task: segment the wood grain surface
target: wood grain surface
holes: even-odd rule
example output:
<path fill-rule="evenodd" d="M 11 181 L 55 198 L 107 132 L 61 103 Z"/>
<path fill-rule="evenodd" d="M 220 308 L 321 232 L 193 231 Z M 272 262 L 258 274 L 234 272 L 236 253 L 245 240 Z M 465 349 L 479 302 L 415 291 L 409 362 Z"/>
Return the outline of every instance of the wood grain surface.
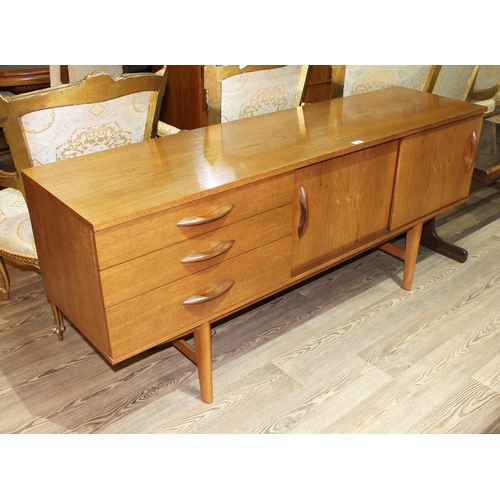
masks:
<path fill-rule="evenodd" d="M 215 398 L 210 405 L 200 401 L 196 367 L 170 345 L 160 346 L 113 367 L 104 360 L 70 324 L 62 343 L 51 331 L 51 314 L 38 273 L 25 269 L 8 266 L 12 281 L 12 298 L 0 304 L 0 433 L 102 433 L 106 434 L 155 433 L 229 434 L 288 433 L 340 434 L 345 433 L 391 434 L 500 433 L 500 184 L 474 189 L 467 203 L 444 214 L 436 221 L 440 235 L 468 249 L 469 259 L 462 265 L 421 247 L 411 292 L 400 289 L 403 263 L 379 251 L 371 251 L 332 270 L 215 324 L 212 330 Z"/>

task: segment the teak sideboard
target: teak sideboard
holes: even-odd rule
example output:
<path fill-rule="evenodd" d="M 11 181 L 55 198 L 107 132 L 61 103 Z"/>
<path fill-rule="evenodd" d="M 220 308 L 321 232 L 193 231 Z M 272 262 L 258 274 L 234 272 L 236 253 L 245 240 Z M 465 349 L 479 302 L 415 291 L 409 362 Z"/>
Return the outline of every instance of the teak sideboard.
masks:
<path fill-rule="evenodd" d="M 39 256 L 42 278 L 47 296 L 110 363 L 115 364 L 159 344 L 171 342 L 197 365 L 202 400 L 212 402 L 211 323 L 371 248 L 379 247 L 404 260 L 403 289 L 411 288 L 423 223 L 467 200 L 484 109 L 480 106 L 403 88 L 395 87 L 222 124 L 211 126 L 22 171 Z M 389 241 L 405 233 L 407 238 L 404 250 Z M 194 333 L 194 347 L 182 338 Z"/>

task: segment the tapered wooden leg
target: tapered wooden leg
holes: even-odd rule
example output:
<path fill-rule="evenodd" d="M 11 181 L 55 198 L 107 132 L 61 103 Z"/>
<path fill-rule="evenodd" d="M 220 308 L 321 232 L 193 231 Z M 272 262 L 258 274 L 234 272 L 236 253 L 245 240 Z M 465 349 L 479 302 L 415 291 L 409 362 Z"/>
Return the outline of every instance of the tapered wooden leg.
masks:
<path fill-rule="evenodd" d="M 212 365 L 211 332 L 210 323 L 204 323 L 197 328 L 194 332 L 194 339 L 196 355 L 196 365 L 197 363 L 200 390 L 202 401 L 206 403 L 212 403 L 213 399 Z"/>
<path fill-rule="evenodd" d="M 423 225 L 422 223 L 410 229 L 406 234 L 405 258 L 404 261 L 404 271 L 402 288 L 406 290 L 411 290 L 412 283 L 415 271 Z"/>
<path fill-rule="evenodd" d="M 408 230 L 406 234 L 406 242 L 405 249 L 403 249 L 390 242 L 384 244 L 380 246 L 380 249 L 404 261 L 404 271 L 402 284 L 402 288 L 406 290 L 411 290 L 412 283 L 415 271 L 423 225 L 422 223 L 421 223 Z"/>

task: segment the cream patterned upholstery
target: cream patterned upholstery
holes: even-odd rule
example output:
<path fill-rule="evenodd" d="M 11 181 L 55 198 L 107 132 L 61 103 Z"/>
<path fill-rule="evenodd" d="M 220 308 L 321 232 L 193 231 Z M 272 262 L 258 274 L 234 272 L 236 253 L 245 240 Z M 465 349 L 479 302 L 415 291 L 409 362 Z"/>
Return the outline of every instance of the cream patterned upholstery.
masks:
<path fill-rule="evenodd" d="M 0 233 L 1 237 L 0 242 L 2 248 L 10 253 L 19 255 L 28 259 L 37 259 L 37 254 L 27 205 L 23 195 L 19 190 L 12 188 L 0 189 Z"/>
<path fill-rule="evenodd" d="M 286 66 L 284 67 L 254 72 L 242 73 L 225 79 L 222 83 L 222 107 L 221 122 L 231 121 L 295 107 L 300 103 L 296 101 L 302 66 Z"/>
<path fill-rule="evenodd" d="M 432 93 L 438 95 L 453 98 L 459 100 L 465 100 L 467 97 L 478 72 L 479 66 L 475 65 L 444 65 L 440 67 L 439 72 L 432 90 Z"/>
<path fill-rule="evenodd" d="M 136 94 L 125 96 L 104 102 L 93 103 L 40 110 L 24 115 L 21 119 L 33 167 L 34 166 L 45 164 L 138 142 L 145 140 L 147 118 L 150 107 L 150 92 L 141 92 Z"/>
<path fill-rule="evenodd" d="M 431 80 L 434 68 L 433 66 L 399 65 L 380 65 L 376 66 L 364 65 L 345 65 L 344 88 L 343 95 L 347 96 L 375 90 L 393 86 L 400 86 L 423 91 L 427 91 Z"/>
<path fill-rule="evenodd" d="M 205 78 L 209 111 L 209 124 L 227 122 L 299 106 L 303 95 L 307 74 L 308 66 L 249 66 L 245 67 L 229 66 L 206 66 L 205 71 Z"/>

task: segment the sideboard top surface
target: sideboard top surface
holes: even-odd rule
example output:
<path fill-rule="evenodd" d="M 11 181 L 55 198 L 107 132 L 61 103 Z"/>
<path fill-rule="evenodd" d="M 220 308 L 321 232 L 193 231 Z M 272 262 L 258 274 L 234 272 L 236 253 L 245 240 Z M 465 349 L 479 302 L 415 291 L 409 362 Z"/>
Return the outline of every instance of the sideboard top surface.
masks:
<path fill-rule="evenodd" d="M 400 87 L 393 87 L 373 92 L 311 104 L 296 108 L 217 125 L 182 132 L 178 134 L 46 165 L 24 170 L 25 182 L 34 181 L 86 220 L 97 231 L 235 187 L 412 134 L 434 127 L 482 114 L 483 107 Z"/>

